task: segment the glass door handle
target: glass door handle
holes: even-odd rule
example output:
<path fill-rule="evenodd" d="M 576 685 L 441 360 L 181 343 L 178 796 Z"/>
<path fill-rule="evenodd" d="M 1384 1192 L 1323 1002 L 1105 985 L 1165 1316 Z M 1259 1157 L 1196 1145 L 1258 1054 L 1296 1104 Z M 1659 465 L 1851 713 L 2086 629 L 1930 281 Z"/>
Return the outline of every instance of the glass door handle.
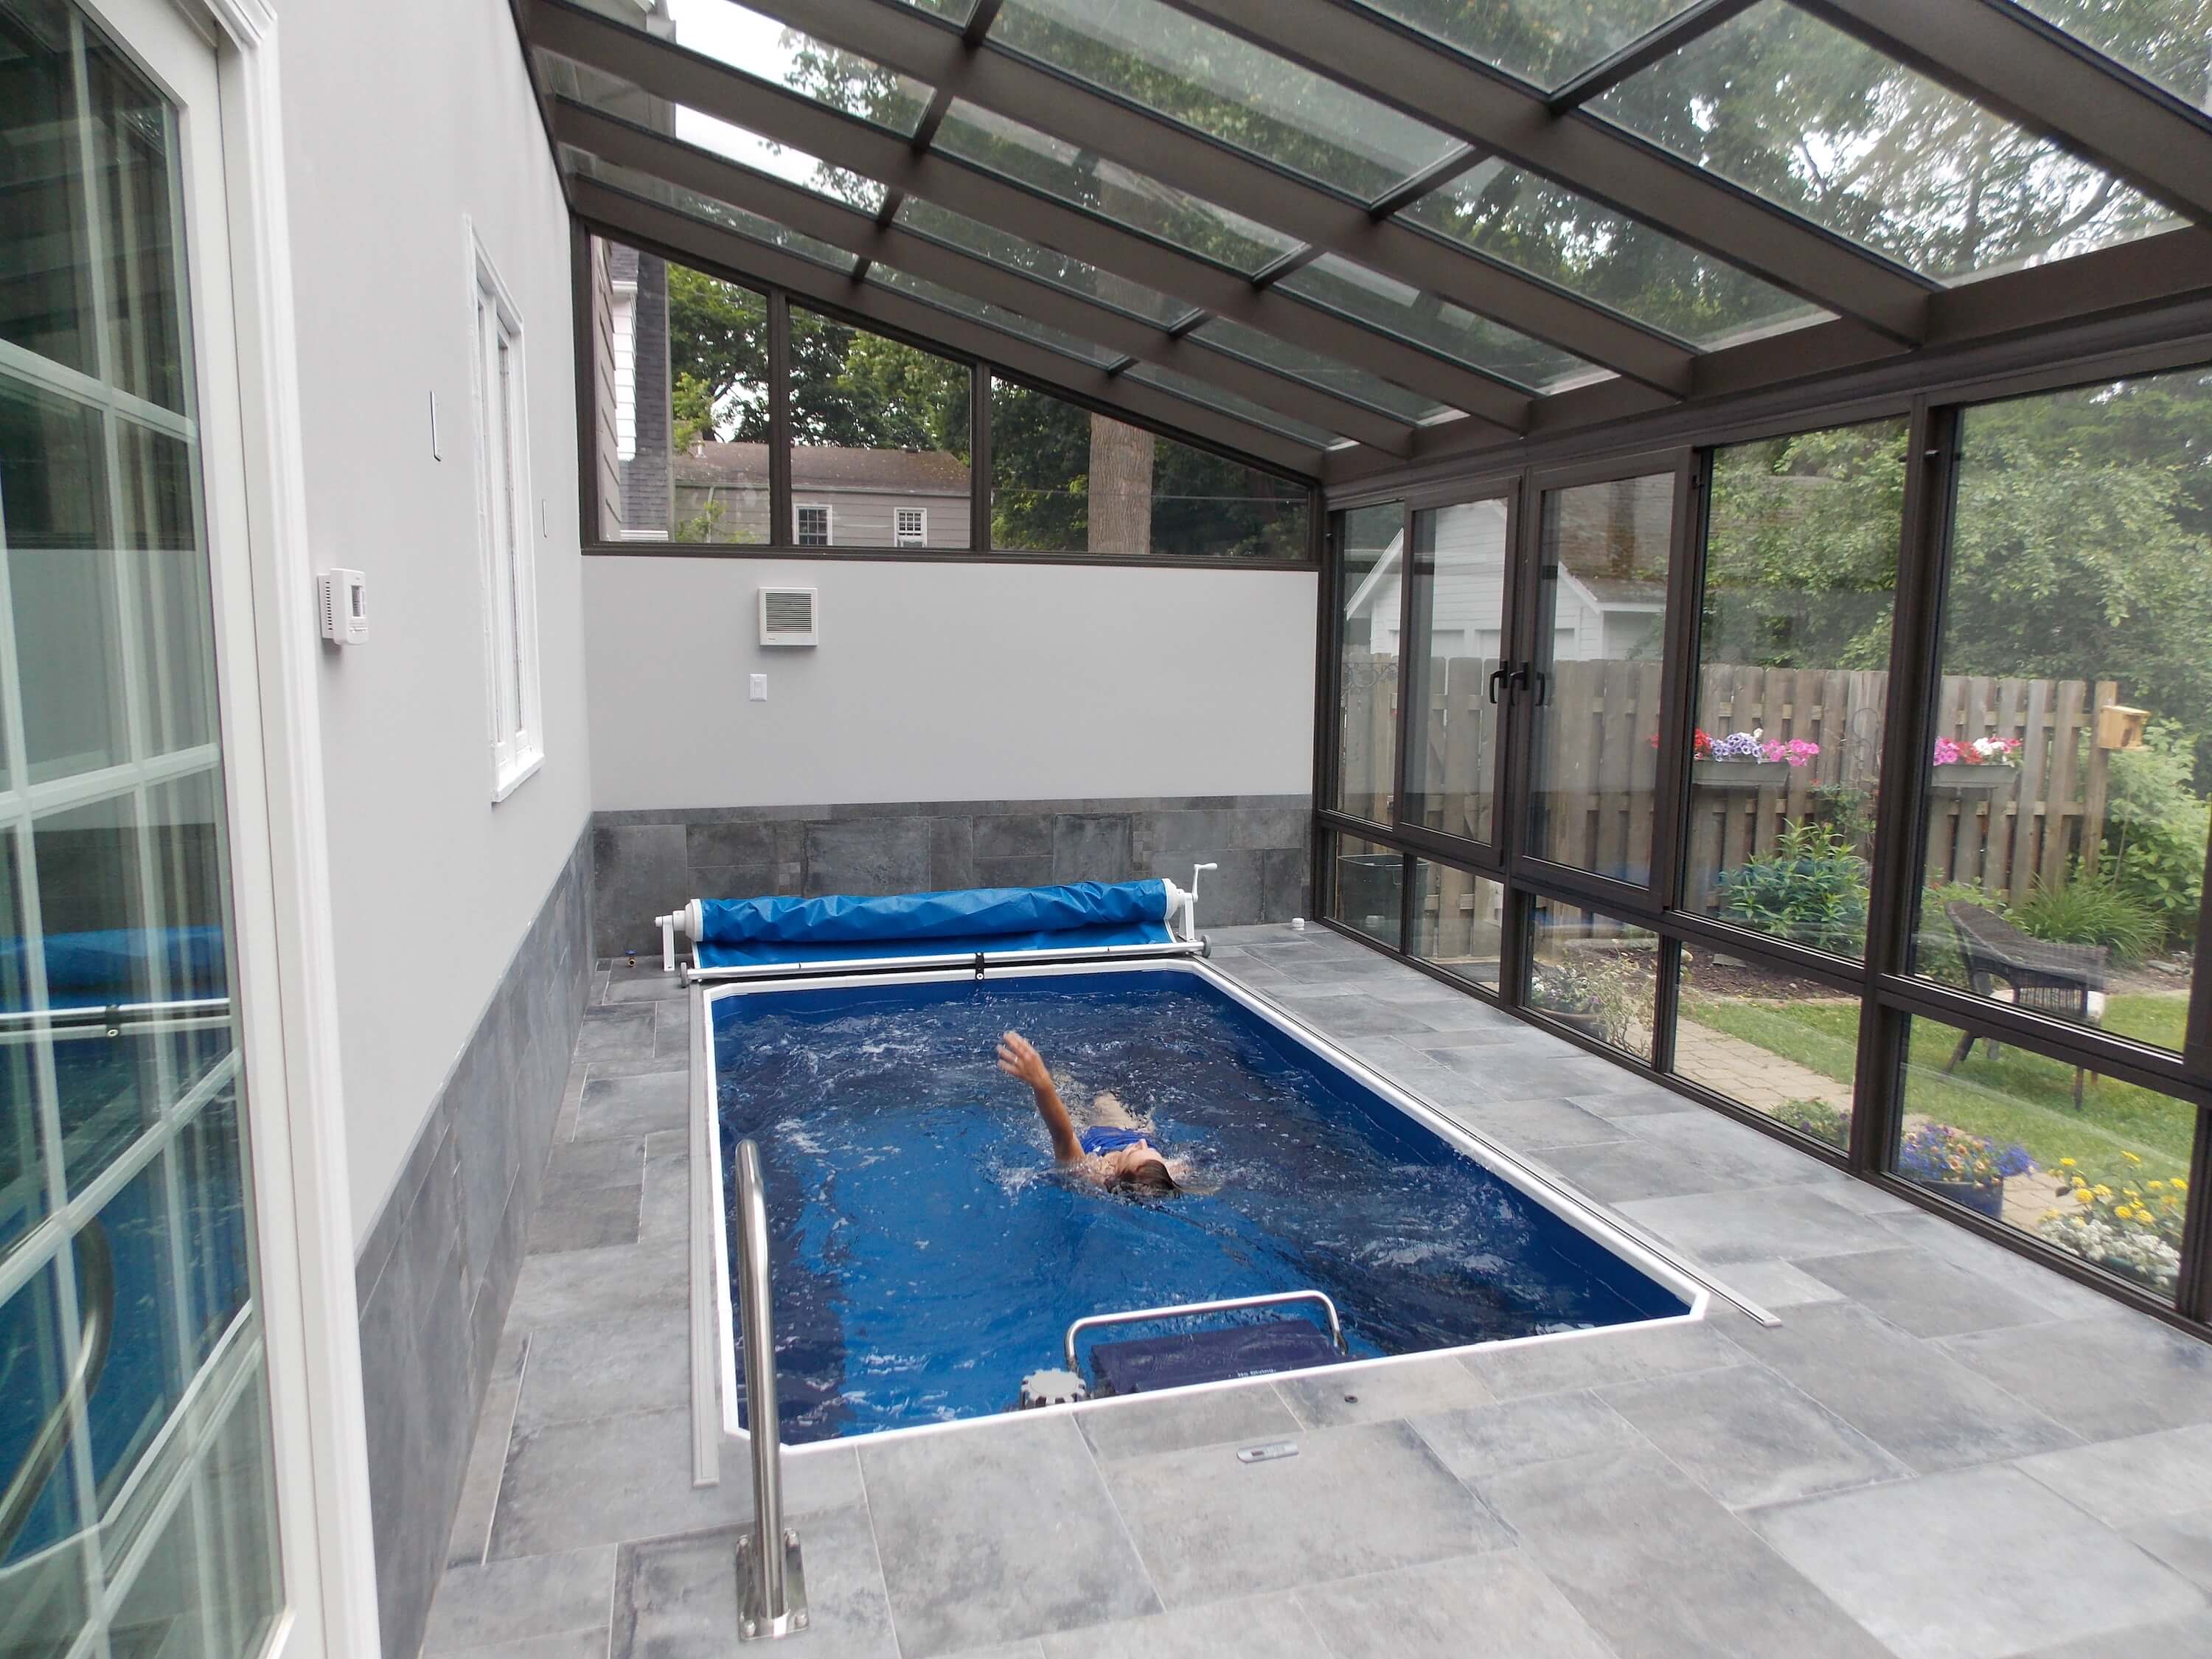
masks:
<path fill-rule="evenodd" d="M 1512 669 L 1505 682 L 1509 690 L 1515 688 L 1526 688 L 1530 684 L 1531 669 L 1527 664 Z"/>
<path fill-rule="evenodd" d="M 1511 671 L 1510 664 L 1502 663 L 1489 675 L 1487 682 L 1488 702 L 1492 706 L 1498 704 L 1500 686 Z"/>

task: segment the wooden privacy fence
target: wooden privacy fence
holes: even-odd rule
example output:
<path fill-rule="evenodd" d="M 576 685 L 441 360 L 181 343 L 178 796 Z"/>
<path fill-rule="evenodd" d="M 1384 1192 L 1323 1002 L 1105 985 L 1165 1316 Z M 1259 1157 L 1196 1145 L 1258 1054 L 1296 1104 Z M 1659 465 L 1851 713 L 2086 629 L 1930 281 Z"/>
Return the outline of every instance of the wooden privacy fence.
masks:
<path fill-rule="evenodd" d="M 1929 804 L 1927 879 L 1957 882 L 2017 902 L 2037 883 L 2063 884 L 2076 856 L 2095 868 L 2106 805 L 2109 750 L 2096 742 L 2097 710 L 2118 702 L 2118 683 L 1945 676 L 1936 711 L 1935 734 L 1960 742 L 1990 737 L 2018 740 L 2018 767 L 2000 776 L 1973 768 L 1934 768 Z M 1759 728 L 1766 743 L 1812 742 L 1820 751 L 1801 768 L 1713 772 L 1693 790 L 1688 834 L 1687 904 L 1708 909 L 1718 873 L 1773 850 L 1784 827 L 1826 814 L 1848 834 L 1855 796 L 1869 814 L 1882 755 L 1887 679 L 1883 672 L 1711 664 L 1702 667 L 1696 724 L 1714 738 Z M 1555 664 L 1540 722 L 1534 778 L 1545 804 L 1541 850 L 1545 857 L 1583 868 L 1633 869 L 1649 856 L 1653 813 L 1661 676 L 1658 664 L 1595 659 Z M 1408 758 L 1409 817 L 1443 834 L 1487 839 L 1486 800 L 1496 734 L 1486 692 L 1495 659 L 1433 659 L 1423 747 Z M 1340 803 L 1347 810 L 1389 822 L 1401 680 L 1395 655 L 1357 653 L 1346 659 L 1340 729 Z"/>

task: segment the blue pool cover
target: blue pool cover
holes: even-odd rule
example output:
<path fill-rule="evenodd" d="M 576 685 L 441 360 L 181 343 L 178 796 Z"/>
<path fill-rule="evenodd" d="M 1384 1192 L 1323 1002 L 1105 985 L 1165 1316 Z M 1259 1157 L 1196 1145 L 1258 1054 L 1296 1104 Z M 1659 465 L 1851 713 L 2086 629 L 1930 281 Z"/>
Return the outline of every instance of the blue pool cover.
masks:
<path fill-rule="evenodd" d="M 1013 951 L 1168 944 L 1166 883 L 1155 879 L 1118 883 L 1086 882 L 1050 887 L 974 889 L 885 896 L 767 897 L 701 901 L 702 933 L 695 943 L 701 968 L 777 965 Z"/>

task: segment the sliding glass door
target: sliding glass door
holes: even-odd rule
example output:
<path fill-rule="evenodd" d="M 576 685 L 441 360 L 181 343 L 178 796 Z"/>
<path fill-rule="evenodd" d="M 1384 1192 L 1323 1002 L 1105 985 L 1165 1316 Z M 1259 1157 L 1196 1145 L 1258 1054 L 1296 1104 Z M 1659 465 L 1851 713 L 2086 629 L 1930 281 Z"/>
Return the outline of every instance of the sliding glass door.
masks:
<path fill-rule="evenodd" d="M 283 1609 L 231 897 L 227 757 L 218 712 L 201 422 L 225 418 L 198 387 L 187 280 L 186 175 L 204 207 L 220 209 L 216 57 L 169 6 L 124 3 L 103 21 L 59 0 L 0 6 L 0 151 L 9 155 L 11 258 L 0 274 L 0 1653 L 15 1656 L 173 1654 L 234 1659 L 263 1649 Z"/>

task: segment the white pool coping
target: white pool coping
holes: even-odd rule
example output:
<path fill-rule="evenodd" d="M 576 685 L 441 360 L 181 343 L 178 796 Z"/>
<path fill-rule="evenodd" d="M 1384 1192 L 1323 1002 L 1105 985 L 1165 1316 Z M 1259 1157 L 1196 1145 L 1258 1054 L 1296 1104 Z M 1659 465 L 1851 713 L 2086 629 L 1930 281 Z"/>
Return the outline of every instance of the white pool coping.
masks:
<path fill-rule="evenodd" d="M 1027 978 L 1131 972 L 1181 972 L 1202 980 L 1358 1082 L 1529 1199 L 1682 1298 L 1689 1305 L 1683 1314 L 1575 1330 L 1485 1341 L 1121 1395 L 898 1427 L 782 1448 L 786 1457 L 851 1444 L 980 1430 L 1037 1415 L 1111 1410 L 1317 1374 L 1355 1377 L 1384 1367 L 1539 1345 L 1589 1340 L 1661 1327 L 1700 1322 L 1717 1295 L 1764 1325 L 1778 1323 L 1766 1310 L 1553 1176 L 1536 1170 L 1508 1149 L 1447 1116 L 1281 1006 L 1200 960 L 1185 957 L 994 966 L 989 978 Z M 937 970 L 811 975 L 774 981 L 695 984 L 691 989 L 690 1146 L 692 1407 L 695 1486 L 715 1482 L 722 1443 L 750 1441 L 738 1420 L 734 1307 L 712 1030 L 712 1005 L 732 996 L 764 996 L 803 990 L 969 981 L 976 977 L 971 966 Z"/>

